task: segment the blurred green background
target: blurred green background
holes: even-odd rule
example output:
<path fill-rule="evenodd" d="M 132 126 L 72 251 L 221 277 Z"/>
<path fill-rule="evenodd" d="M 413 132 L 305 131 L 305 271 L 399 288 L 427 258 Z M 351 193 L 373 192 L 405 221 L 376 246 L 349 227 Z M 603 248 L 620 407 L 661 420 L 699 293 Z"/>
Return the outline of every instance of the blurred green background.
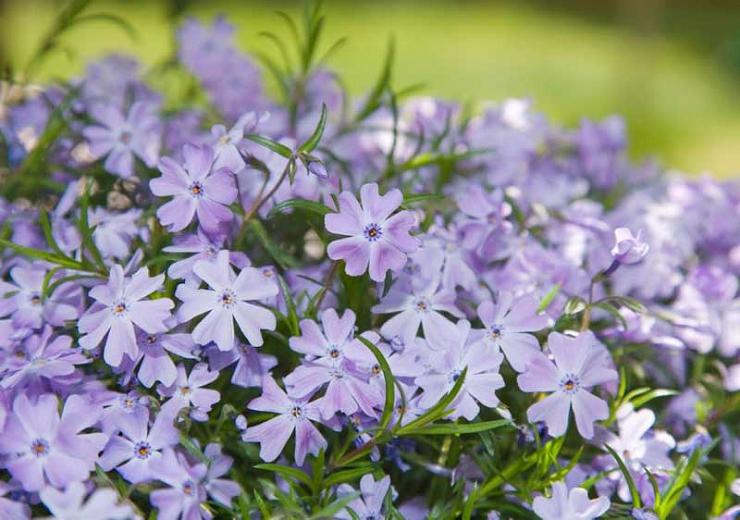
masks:
<path fill-rule="evenodd" d="M 349 41 L 329 60 L 354 94 L 369 88 L 379 71 L 389 36 L 394 35 L 398 52 L 393 85 L 397 87 L 424 82 L 424 93 L 464 101 L 498 100 L 513 96 L 530 97 L 553 121 L 576 125 L 581 117 L 599 118 L 616 113 L 624 115 L 628 123 L 632 155 L 655 154 L 666 166 L 694 174 L 709 172 L 722 177 L 740 177 L 740 3 L 736 0 L 675 1 L 665 0 L 436 1 L 327 1 L 324 6 L 328 16 L 324 46 L 344 35 Z M 87 60 L 111 51 L 132 53 L 148 64 L 165 58 L 172 49 L 171 12 L 207 18 L 222 12 L 237 26 L 239 44 L 245 49 L 270 50 L 270 42 L 258 34 L 267 29 L 287 35 L 275 9 L 299 14 L 301 2 L 253 1 L 96 1 L 89 12 L 113 12 L 129 21 L 137 33 L 135 40 L 116 26 L 99 21 L 77 27 L 63 39 L 64 51 L 52 55 L 39 70 L 35 80 L 79 74 Z M 0 55 L 17 68 L 22 68 L 60 8 L 60 2 L 36 0 L 6 0 L 0 3 Z"/>

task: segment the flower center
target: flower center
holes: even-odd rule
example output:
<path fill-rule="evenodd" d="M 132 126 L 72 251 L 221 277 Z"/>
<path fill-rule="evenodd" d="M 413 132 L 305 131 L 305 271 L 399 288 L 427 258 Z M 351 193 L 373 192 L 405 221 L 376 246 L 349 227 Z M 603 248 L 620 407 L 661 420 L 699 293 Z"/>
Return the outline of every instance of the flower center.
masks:
<path fill-rule="evenodd" d="M 340 355 L 340 351 L 336 347 L 332 347 L 329 351 L 329 356 L 333 359 L 337 359 Z"/>
<path fill-rule="evenodd" d="M 122 407 L 125 409 L 129 410 L 133 409 L 135 402 L 136 401 L 132 398 L 127 396 L 128 397 L 123 398 L 122 403 Z"/>
<path fill-rule="evenodd" d="M 562 391 L 570 395 L 574 394 L 578 392 L 580 388 L 580 379 L 577 375 L 573 374 L 566 374 L 561 380 L 559 384 Z"/>
<path fill-rule="evenodd" d="M 363 232 L 364 237 L 369 241 L 372 242 L 376 241 L 382 237 L 383 233 L 381 228 L 378 224 L 374 223 L 369 223 L 371 224 L 366 225 Z"/>
<path fill-rule="evenodd" d="M 119 140 L 121 143 L 126 145 L 130 143 L 132 139 L 132 133 L 129 131 L 124 131 L 119 135 Z"/>
<path fill-rule="evenodd" d="M 202 183 L 198 181 L 195 181 L 190 185 L 189 190 L 192 197 L 197 198 L 201 197 L 203 195 L 204 189 Z"/>
<path fill-rule="evenodd" d="M 151 455 L 151 447 L 149 443 L 144 441 L 142 441 L 135 444 L 134 449 L 134 454 L 136 458 L 141 459 L 148 459 Z"/>
<path fill-rule="evenodd" d="M 296 405 L 291 408 L 290 412 L 292 416 L 296 418 L 300 418 L 301 417 L 303 412 L 301 407 L 297 405 Z"/>
<path fill-rule="evenodd" d="M 419 313 L 425 313 L 429 311 L 430 305 L 427 299 L 425 298 L 418 298 L 415 302 L 414 306 L 416 311 Z"/>
<path fill-rule="evenodd" d="M 374 366 L 373 364 L 371 371 L 374 376 L 376 376 L 380 374 L 381 373 L 381 369 L 380 365 L 376 364 Z"/>
<path fill-rule="evenodd" d="M 498 324 L 493 324 L 489 329 L 489 337 L 494 340 L 495 340 L 499 339 L 503 334 L 503 330 L 504 332 L 503 326 L 502 326 Z"/>
<path fill-rule="evenodd" d="M 183 483 L 182 488 L 183 493 L 188 496 L 192 496 L 195 494 L 196 488 L 195 484 L 192 480 L 188 480 Z"/>
<path fill-rule="evenodd" d="M 114 316 L 119 317 L 125 314 L 127 314 L 126 313 L 128 309 L 125 300 L 120 300 L 116 302 L 115 302 L 112 308 L 112 312 Z"/>
<path fill-rule="evenodd" d="M 38 306 L 42 303 L 41 296 L 37 293 L 33 293 L 29 298 L 29 303 L 34 306 Z"/>
<path fill-rule="evenodd" d="M 185 396 L 190 394 L 191 393 L 191 389 L 190 387 L 186 385 L 179 388 L 179 391 L 181 395 Z"/>
<path fill-rule="evenodd" d="M 230 143 L 231 141 L 230 135 L 226 134 L 219 137 L 219 140 L 218 140 L 221 145 L 225 145 Z"/>
<path fill-rule="evenodd" d="M 31 453 L 38 458 L 39 457 L 46 456 L 49 452 L 49 443 L 45 439 L 39 438 L 32 441 L 31 446 Z"/>
<path fill-rule="evenodd" d="M 221 294 L 219 298 L 219 301 L 223 307 L 227 308 L 231 308 L 235 304 L 236 298 L 235 292 L 229 289 L 225 289 Z"/>

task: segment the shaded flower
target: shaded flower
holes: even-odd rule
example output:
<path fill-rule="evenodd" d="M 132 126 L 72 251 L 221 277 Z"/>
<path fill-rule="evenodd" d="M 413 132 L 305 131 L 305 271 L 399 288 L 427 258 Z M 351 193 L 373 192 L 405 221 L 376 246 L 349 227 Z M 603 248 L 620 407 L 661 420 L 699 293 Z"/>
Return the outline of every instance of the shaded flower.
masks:
<path fill-rule="evenodd" d="M 134 512 L 129 504 L 119 504 L 118 493 L 112 489 L 100 487 L 88 495 L 84 484 L 79 482 L 72 483 L 62 492 L 50 487 L 43 489 L 40 494 L 41 500 L 51 513 L 54 519 L 61 520 L 128 520 L 134 518 Z"/>
<path fill-rule="evenodd" d="M 541 496 L 535 498 L 532 504 L 534 512 L 543 520 L 592 520 L 604 514 L 610 508 L 610 500 L 604 496 L 593 500 L 589 499 L 587 491 L 579 487 L 575 487 L 569 490 L 563 481 L 552 483 L 552 495 L 549 499 Z"/>
<path fill-rule="evenodd" d="M 615 260 L 621 264 L 633 264 L 642 260 L 648 252 L 650 248 L 648 244 L 644 241 L 642 230 L 638 231 L 637 235 L 633 235 L 628 228 L 621 227 L 614 230 L 615 244 L 611 251 L 611 253 Z"/>
<path fill-rule="evenodd" d="M 369 269 L 370 279 L 382 283 L 388 270 L 397 271 L 402 269 L 407 259 L 406 255 L 418 249 L 418 241 L 408 233 L 416 224 L 413 214 L 405 210 L 392 214 L 403 202 L 403 194 L 396 189 L 390 191 L 383 196 L 379 195 L 378 184 L 364 184 L 361 189 L 361 205 L 350 191 L 344 191 L 339 196 L 339 212 L 325 215 L 325 226 L 329 232 L 348 237 L 331 242 L 326 252 L 331 260 L 345 260 L 345 272 L 351 276 L 359 276 Z"/>
<path fill-rule="evenodd" d="M 206 501 L 207 495 L 203 481 L 207 472 L 207 466 L 201 463 L 190 465 L 182 455 L 178 455 L 171 449 L 166 449 L 162 454 L 161 458 L 153 469 L 154 476 L 169 486 L 169 487 L 152 491 L 150 498 L 151 504 L 159 510 L 157 517 L 163 520 L 176 520 L 180 518 L 190 520 L 195 520 L 212 516 L 199 507 Z"/>
<path fill-rule="evenodd" d="M 371 474 L 365 474 L 360 481 L 360 496 L 349 503 L 346 508 L 337 514 L 335 518 L 345 519 L 360 518 L 366 520 L 385 518 L 384 509 L 386 497 L 390 490 L 392 499 L 395 499 L 396 492 L 391 487 L 391 480 L 389 476 L 385 476 L 376 481 Z M 356 490 L 347 484 L 342 484 L 337 490 L 337 496 L 340 497 L 350 495 L 356 493 Z M 351 509 L 354 514 L 353 516 L 346 509 Z"/>

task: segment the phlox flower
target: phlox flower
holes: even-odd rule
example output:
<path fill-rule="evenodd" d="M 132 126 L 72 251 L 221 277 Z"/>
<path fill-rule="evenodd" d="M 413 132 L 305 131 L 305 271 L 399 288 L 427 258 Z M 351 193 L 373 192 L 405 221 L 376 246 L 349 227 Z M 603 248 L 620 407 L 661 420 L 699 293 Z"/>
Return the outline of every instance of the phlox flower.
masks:
<path fill-rule="evenodd" d="M 55 326 L 62 326 L 65 321 L 77 319 L 78 314 L 77 308 L 64 299 L 69 296 L 70 289 L 75 289 L 70 285 L 62 285 L 50 297 L 42 298 L 43 281 L 47 273 L 46 269 L 40 266 L 17 266 L 10 270 L 10 277 L 14 283 L 10 283 L 0 280 L 0 317 L 10 316 L 14 326 L 20 328 L 27 327 L 38 330 L 45 323 Z"/>
<path fill-rule="evenodd" d="M 137 358 L 139 350 L 136 338 L 136 327 L 152 334 L 164 332 L 168 329 L 164 322 L 170 317 L 170 310 L 174 305 L 170 299 L 164 298 L 152 300 L 143 299 L 163 286 L 164 274 L 150 277 L 147 268 L 141 268 L 130 278 L 124 276 L 122 266 L 114 265 L 111 269 L 108 283 L 94 286 L 88 294 L 96 301 L 79 320 L 78 329 L 82 335 L 79 341 L 81 347 L 88 350 L 97 347 L 107 335 L 103 355 L 105 363 L 115 367 L 120 365 L 125 354 L 132 360 Z"/>
<path fill-rule="evenodd" d="M 6 484 L 5 482 L 0 482 L 0 517 L 9 520 L 28 520 L 31 516 L 30 508 L 24 503 L 13 499 L 6 496 L 16 491 L 15 486 Z M 50 490 L 54 488 L 46 488 Z"/>
<path fill-rule="evenodd" d="M 260 353 L 258 349 L 248 344 L 240 344 L 230 351 L 222 351 L 214 346 L 206 351 L 210 367 L 214 371 L 219 372 L 228 366 L 236 363 L 231 379 L 232 384 L 244 387 L 260 387 L 264 378 L 277 364 L 277 357 Z"/>
<path fill-rule="evenodd" d="M 338 411 L 350 416 L 360 409 L 367 415 L 375 416 L 374 407 L 382 404 L 382 395 L 379 390 L 368 382 L 368 373 L 362 368 L 372 365 L 375 361 L 374 355 L 354 336 L 355 314 L 350 309 L 346 310 L 341 319 L 334 309 L 328 309 L 321 314 L 322 327 L 312 320 L 304 320 L 300 322 L 302 336 L 290 338 L 289 342 L 292 349 L 306 356 L 304 363 L 287 376 L 284 381 L 290 393 L 299 398 L 307 398 L 327 383 L 326 391 L 319 406 L 324 419 L 329 419 Z M 375 344 L 379 337 L 373 332 L 363 332 L 362 337 Z"/>
<path fill-rule="evenodd" d="M 526 295 L 520 298 L 514 298 L 512 294 L 507 292 L 500 292 L 496 304 L 490 300 L 483 301 L 477 308 L 478 316 L 485 327 L 481 339 L 485 344 L 501 349 L 514 370 L 522 372 L 530 355 L 541 352 L 537 338 L 529 333 L 542 329 L 547 325 L 548 320 L 547 316 L 537 312 L 539 303 L 532 295 Z"/>
<path fill-rule="evenodd" d="M 255 112 L 248 112 L 240 116 L 231 129 L 227 130 L 225 126 L 221 124 L 214 125 L 211 129 L 211 135 L 213 139 L 213 146 L 215 159 L 213 166 L 214 170 L 225 168 L 234 173 L 240 171 L 246 164 L 240 152 L 238 146 L 244 138 L 244 134 L 253 132 L 259 123 L 269 116 L 265 113 L 259 114 Z"/>
<path fill-rule="evenodd" d="M 462 417 L 470 421 L 476 418 L 480 411 L 478 403 L 488 407 L 496 407 L 500 402 L 494 391 L 503 387 L 505 382 L 498 372 L 504 356 L 499 352 L 493 352 L 480 342 L 470 342 L 470 323 L 466 320 L 461 320 L 456 326 L 456 333 L 454 338 L 438 356 L 432 358 L 432 367 L 427 374 L 417 377 L 414 382 L 424 390 L 419 403 L 421 407 L 430 408 L 452 389 L 463 371 L 467 368 L 466 375 L 459 393 L 449 407 L 453 411 L 448 417 L 452 419 Z"/>
<path fill-rule="evenodd" d="M 112 489 L 101 487 L 96 489 L 88 495 L 84 484 L 79 482 L 73 482 L 62 492 L 48 486 L 40 492 L 40 499 L 56 520 L 128 520 L 134 518 L 134 512 L 129 504 L 119 504 L 118 493 Z"/>
<path fill-rule="evenodd" d="M 614 230 L 615 244 L 611 252 L 612 255 L 617 262 L 621 264 L 633 264 L 642 260 L 649 251 L 649 246 L 644 240 L 642 230 L 638 231 L 637 235 L 633 235 L 629 228 L 621 227 Z"/>
<path fill-rule="evenodd" d="M 325 226 L 329 232 L 348 237 L 331 242 L 327 249 L 328 256 L 333 260 L 345 260 L 345 272 L 351 276 L 359 276 L 369 269 L 370 279 L 382 283 L 388 270 L 397 271 L 402 269 L 406 261 L 406 255 L 418 249 L 418 241 L 408 233 L 417 224 L 412 213 L 405 210 L 392 214 L 403 202 L 403 195 L 397 188 L 381 196 L 376 183 L 362 185 L 359 203 L 351 192 L 345 191 L 339 195 L 339 212 L 325 215 Z"/>
<path fill-rule="evenodd" d="M 88 478 L 108 437 L 102 433 L 79 433 L 97 422 L 101 410 L 78 395 L 68 396 L 60 418 L 58 410 L 58 398 L 52 394 L 41 394 L 34 403 L 23 393 L 14 399 L 13 414 L 8 418 L 0 438 L 0 452 L 6 456 L 4 466 L 23 486 L 26 491 L 39 491 L 49 484 L 57 488 L 63 488 L 73 482 L 81 482 Z"/>
<path fill-rule="evenodd" d="M 137 342 L 139 349 L 139 355 L 132 362 L 131 370 L 138 366 L 137 378 L 140 383 L 149 389 L 158 381 L 167 386 L 173 384 L 177 376 L 177 369 L 174 362 L 170 356 L 171 353 L 184 358 L 197 359 L 196 346 L 190 334 L 184 333 L 153 334 L 139 329 L 137 333 Z"/>
<path fill-rule="evenodd" d="M 439 343 L 444 344 L 455 335 L 454 323 L 444 316 L 441 312 L 447 312 L 460 319 L 464 316 L 455 304 L 456 294 L 453 288 L 440 287 L 438 276 L 430 280 L 419 278 L 400 277 L 383 299 L 371 309 L 376 314 L 397 313 L 382 325 L 380 332 L 386 339 L 399 338 L 402 343 L 408 344 L 413 341 L 421 327 L 432 349 Z"/>
<path fill-rule="evenodd" d="M 500 188 L 488 193 L 479 185 L 471 183 L 456 200 L 458 207 L 464 216 L 460 221 L 458 228 L 461 238 L 462 247 L 469 250 L 480 250 L 482 255 L 489 257 L 494 250 L 498 236 L 512 228 L 512 224 L 506 220 L 512 212 L 511 206 L 504 199 L 504 193 Z"/>
<path fill-rule="evenodd" d="M 197 325 L 192 332 L 193 339 L 202 346 L 214 341 L 220 350 L 228 351 L 234 348 L 236 341 L 233 322 L 236 321 L 241 331 L 252 346 L 262 346 L 263 340 L 260 329 L 274 330 L 276 325 L 275 315 L 270 311 L 251 302 L 274 296 L 279 292 L 277 283 L 266 281 L 260 270 L 252 267 L 244 267 L 237 277 L 230 265 L 228 251 L 221 250 L 214 261 L 198 261 L 193 268 L 194 273 L 209 286 L 209 289 L 200 289 L 181 284 L 176 291 L 176 296 L 184 302 L 178 311 L 177 316 L 181 322 L 186 322 L 201 314 L 208 313 Z"/>
<path fill-rule="evenodd" d="M 529 358 L 525 372 L 518 376 L 518 385 L 524 392 L 551 392 L 549 396 L 529 407 L 526 414 L 530 422 L 544 421 L 547 425 L 549 434 L 555 437 L 561 436 L 566 432 L 571 408 L 574 414 L 579 435 L 587 439 L 593 438 L 595 421 L 607 419 L 609 412 L 607 403 L 586 390 L 594 386 L 614 381 L 618 378 L 616 371 L 606 367 L 601 358 L 602 354 L 593 343 L 591 334 L 582 333 L 575 337 L 570 337 L 553 331 L 548 337 L 548 345 L 554 359 L 554 364 L 542 352 Z"/>
<path fill-rule="evenodd" d="M 127 481 L 134 483 L 138 483 L 146 481 L 155 477 L 153 469 L 161 465 L 162 457 L 162 451 L 177 444 L 179 440 L 179 431 L 172 425 L 174 416 L 160 411 L 150 428 L 148 414 L 133 414 L 120 417 L 116 424 L 116 429 L 119 433 L 110 437 L 109 441 L 101 455 L 99 464 L 106 472 L 115 468 Z"/>
<path fill-rule="evenodd" d="M 365 474 L 360 481 L 360 490 L 361 496 L 348 503 L 347 508 L 337 513 L 336 518 L 349 520 L 358 517 L 363 519 L 386 518 L 383 511 L 386 497 L 390 490 L 393 500 L 396 494 L 391 485 L 391 478 L 387 475 L 376 481 L 371 474 Z M 344 496 L 356 493 L 356 490 L 347 484 L 342 484 L 337 490 L 338 497 Z M 356 515 L 350 515 L 347 509 L 351 509 Z"/>
<path fill-rule="evenodd" d="M 205 464 L 201 463 L 190 465 L 182 455 L 178 455 L 171 449 L 165 449 L 157 465 L 153 467 L 153 474 L 159 480 L 165 483 L 168 487 L 152 491 L 150 498 L 151 504 L 158 509 L 157 518 L 164 520 L 176 520 L 180 519 L 195 520 L 212 517 L 199 506 L 206 501 L 207 496 L 206 489 L 203 482 L 207 473 L 207 468 Z"/>
<path fill-rule="evenodd" d="M 260 442 L 260 457 L 267 462 L 271 462 L 278 458 L 292 434 L 295 432 L 295 448 L 294 453 L 295 461 L 298 466 L 302 465 L 308 453 L 317 455 L 320 450 L 327 447 L 327 442 L 312 422 L 320 422 L 321 418 L 318 407 L 317 401 L 309 402 L 305 399 L 297 399 L 291 396 L 281 389 L 272 377 L 266 376 L 263 381 L 261 397 L 251 400 L 247 407 L 252 410 L 277 413 L 278 415 L 262 423 L 248 427 L 242 438 L 245 442 Z"/>
<path fill-rule="evenodd" d="M 172 245 L 163 248 L 163 252 L 174 253 L 190 253 L 191 255 L 181 260 L 173 262 L 167 271 L 169 278 L 189 280 L 193 278 L 197 280 L 197 276 L 193 274 L 193 265 L 200 260 L 213 260 L 223 247 L 224 237 L 220 235 L 212 236 L 207 235 L 200 227 L 196 233 L 189 235 L 180 235 L 175 238 Z M 235 267 L 242 268 L 250 265 L 250 261 L 244 253 L 236 251 L 229 251 L 230 261 Z"/>
<path fill-rule="evenodd" d="M 139 209 L 133 209 L 123 212 L 113 212 L 97 207 L 88 210 L 88 222 L 93 231 L 93 241 L 103 257 L 108 258 L 123 259 L 128 258 L 131 253 L 131 242 L 139 232 L 137 222 L 143 212 Z"/>
<path fill-rule="evenodd" d="M 218 232 L 220 225 L 233 220 L 233 214 L 228 206 L 238 197 L 232 171 L 222 168 L 214 169 L 214 150 L 209 146 L 197 146 L 186 144 L 182 150 L 184 161 L 182 166 L 170 157 L 163 157 L 159 163 L 159 169 L 163 176 L 150 181 L 150 187 L 153 194 L 161 197 L 170 196 L 174 198 L 157 210 L 157 215 L 161 223 L 173 232 L 181 231 L 190 224 L 195 216 L 205 231 L 213 233 Z"/>
<path fill-rule="evenodd" d="M 226 507 L 230 507 L 232 499 L 241 493 L 241 488 L 237 483 L 220 477 L 227 474 L 231 468 L 233 463 L 233 458 L 229 456 L 222 454 L 221 445 L 214 443 L 210 443 L 205 448 L 203 452 L 208 461 L 208 470 L 204 482 L 206 490 L 209 496 Z"/>
<path fill-rule="evenodd" d="M 160 394 L 170 398 L 162 405 L 162 411 L 173 415 L 186 407 L 191 407 L 203 419 L 207 418 L 207 414 L 215 403 L 219 401 L 220 395 L 218 391 L 202 387 L 212 382 L 218 377 L 218 372 L 209 371 L 207 365 L 201 362 L 193 367 L 188 375 L 184 366 L 180 364 L 177 368 L 177 377 L 171 386 L 159 385 L 158 390 Z"/>
<path fill-rule="evenodd" d="M 610 508 L 610 500 L 606 497 L 599 497 L 595 499 L 589 499 L 587 491 L 579 487 L 575 487 L 569 490 L 566 484 L 561 481 L 552 483 L 552 495 L 549 499 L 542 496 L 535 497 L 532 505 L 535 513 L 543 520 L 592 520 L 604 514 Z"/>
<path fill-rule="evenodd" d="M 132 104 L 127 115 L 113 105 L 95 104 L 90 110 L 91 115 L 98 125 L 85 127 L 83 134 L 88 141 L 90 152 L 96 159 L 108 155 L 104 164 L 105 170 L 125 178 L 131 177 L 134 173 L 134 155 L 151 168 L 155 166 L 158 158 L 161 140 L 161 124 L 157 114 L 157 105 L 139 101 Z"/>

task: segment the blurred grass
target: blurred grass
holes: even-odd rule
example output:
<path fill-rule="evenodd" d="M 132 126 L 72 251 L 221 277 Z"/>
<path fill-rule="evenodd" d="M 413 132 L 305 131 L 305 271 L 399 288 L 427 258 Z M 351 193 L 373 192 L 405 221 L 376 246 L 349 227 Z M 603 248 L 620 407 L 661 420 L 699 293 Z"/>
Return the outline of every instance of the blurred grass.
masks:
<path fill-rule="evenodd" d="M 398 87 L 424 81 L 424 93 L 466 101 L 496 100 L 512 96 L 532 97 L 537 107 L 558 123 L 576 124 L 580 117 L 598 118 L 618 112 L 628 119 L 632 155 L 655 154 L 668 166 L 695 173 L 708 171 L 722 177 L 740 176 L 740 67 L 733 68 L 740 35 L 740 11 L 728 3 L 665 8 L 658 0 L 612 2 L 597 10 L 584 0 L 556 6 L 533 2 L 326 2 L 327 22 L 324 46 L 344 35 L 350 40 L 330 61 L 353 93 L 362 93 L 375 80 L 390 34 L 395 36 L 398 57 L 393 83 Z M 146 63 L 154 63 L 171 53 L 173 41 L 166 10 L 172 5 L 159 2 L 106 2 L 98 2 L 91 10 L 113 12 L 129 21 L 139 34 L 134 42 L 120 28 L 100 21 L 77 27 L 63 39 L 67 52 L 52 55 L 39 70 L 39 80 L 80 74 L 86 61 L 111 51 L 132 53 Z M 287 35 L 274 11 L 279 8 L 298 14 L 297 3 L 246 1 L 238 2 L 196 2 L 187 5 L 186 14 L 207 18 L 222 12 L 236 25 L 239 40 L 244 49 L 270 50 L 269 42 L 257 34 L 264 29 Z M 0 24 L 0 40 L 11 62 L 19 67 L 29 58 L 60 4 L 40 0 L 7 0 Z"/>

